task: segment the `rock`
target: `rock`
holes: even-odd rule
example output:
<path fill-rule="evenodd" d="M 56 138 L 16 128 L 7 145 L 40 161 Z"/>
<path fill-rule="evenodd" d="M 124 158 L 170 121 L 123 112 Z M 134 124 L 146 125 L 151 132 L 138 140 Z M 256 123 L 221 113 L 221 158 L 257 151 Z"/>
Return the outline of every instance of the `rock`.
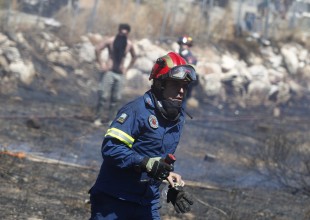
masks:
<path fill-rule="evenodd" d="M 59 51 L 54 51 L 50 52 L 47 56 L 47 60 L 50 62 L 64 66 L 74 66 L 76 65 L 76 61 L 73 59 L 72 54 L 69 50 L 61 50 Z"/>
<path fill-rule="evenodd" d="M 21 56 L 19 50 L 17 48 L 13 47 L 6 47 L 8 48 L 4 48 L 3 53 L 5 57 L 6 57 L 9 62 L 14 62 L 19 61 L 21 60 Z"/>
<path fill-rule="evenodd" d="M 274 69 L 268 69 L 268 74 L 269 82 L 272 84 L 276 84 L 282 81 L 286 78 L 286 74 L 284 72 L 278 71 Z"/>
<path fill-rule="evenodd" d="M 56 51 L 53 51 L 46 56 L 48 57 L 46 57 L 49 62 L 56 63 L 58 59 L 58 54 L 60 54 Z"/>
<path fill-rule="evenodd" d="M 219 64 L 215 63 L 209 63 L 211 62 L 203 63 L 198 61 L 197 65 L 195 67 L 197 73 L 204 74 L 210 74 L 214 73 L 216 74 L 220 74 L 222 73 L 221 66 Z"/>
<path fill-rule="evenodd" d="M 281 113 L 281 112 L 280 108 L 277 107 L 273 109 L 273 116 L 276 117 L 280 117 Z"/>
<path fill-rule="evenodd" d="M 52 42 L 46 42 L 45 50 L 46 49 L 48 51 L 52 51 L 57 49 L 58 45 Z"/>
<path fill-rule="evenodd" d="M 197 99 L 193 97 L 190 97 L 187 101 L 187 107 L 192 108 L 198 108 L 199 107 L 199 103 Z"/>
<path fill-rule="evenodd" d="M 148 58 L 146 57 L 138 57 L 134 65 L 134 67 L 141 71 L 141 72 L 146 73 L 150 73 L 150 71 L 151 71 L 154 64 L 155 63 Z"/>
<path fill-rule="evenodd" d="M 200 83 L 203 88 L 203 89 L 207 96 L 219 96 L 221 93 L 222 89 L 221 76 L 220 74 L 214 74 L 216 73 L 212 74 L 204 75 L 200 76 Z"/>
<path fill-rule="evenodd" d="M 246 102 L 250 105 L 257 106 L 261 104 L 265 104 L 265 102 L 269 93 L 270 89 L 270 85 L 265 83 L 261 81 L 253 81 L 249 84 L 248 91 L 246 98 Z"/>
<path fill-rule="evenodd" d="M 299 84 L 294 81 L 295 80 L 289 79 L 291 80 L 287 80 L 289 81 L 287 82 L 290 88 L 290 91 L 292 95 L 297 97 L 298 98 L 302 97 L 306 89 Z M 310 84 L 309 82 L 309 87 L 308 87 L 310 90 Z"/>
<path fill-rule="evenodd" d="M 261 65 L 252 65 L 254 66 L 250 66 L 248 69 L 249 72 L 252 77 L 253 82 L 254 81 L 258 80 L 259 81 L 265 82 L 269 82 L 268 73 L 267 68 L 265 66 Z"/>
<path fill-rule="evenodd" d="M 310 57 L 309 57 L 310 55 L 307 49 L 301 49 L 298 54 L 298 59 L 300 62 L 304 62 L 308 63 L 307 62 L 309 63 L 310 61 Z"/>
<path fill-rule="evenodd" d="M 56 74 L 57 74 L 62 77 L 67 77 L 68 74 L 67 73 L 64 69 L 58 66 L 54 66 L 52 67 Z"/>
<path fill-rule="evenodd" d="M 58 59 L 58 63 L 64 66 L 70 66 L 74 67 L 76 65 L 76 61 L 73 57 L 72 52 L 69 50 L 63 50 L 65 51 L 60 51 Z"/>
<path fill-rule="evenodd" d="M 44 20 L 44 24 L 47 26 L 49 26 L 58 28 L 62 26 L 62 24 L 58 21 L 53 18 L 45 18 Z"/>
<path fill-rule="evenodd" d="M 282 56 L 278 55 L 276 55 L 272 54 L 269 59 L 269 61 L 270 61 L 273 68 L 277 68 L 282 65 L 283 60 Z"/>
<path fill-rule="evenodd" d="M 85 42 L 81 44 L 79 50 L 79 61 L 82 62 L 94 62 L 96 58 L 95 52 L 95 48 L 93 44 L 90 42 Z"/>
<path fill-rule="evenodd" d="M 26 123 L 27 127 L 31 128 L 38 129 L 41 127 L 40 122 L 37 118 L 31 118 L 27 120 Z"/>
<path fill-rule="evenodd" d="M 9 68 L 10 71 L 19 75 L 20 80 L 24 83 L 28 85 L 32 82 L 34 75 L 35 77 L 35 72 L 34 67 L 32 62 L 28 61 L 18 61 L 10 63 Z"/>
<path fill-rule="evenodd" d="M 86 76 L 86 75 L 83 69 L 75 69 L 74 72 L 74 74 L 81 76 Z"/>
<path fill-rule="evenodd" d="M 0 42 L 1 46 L 4 42 L 8 41 L 8 37 L 7 36 L 0 32 Z"/>
<path fill-rule="evenodd" d="M 166 54 L 167 52 L 167 51 L 160 47 L 151 43 L 152 42 L 148 39 L 143 39 L 135 43 L 136 47 L 135 46 L 138 55 L 141 56 L 145 56 L 150 60 L 154 62 L 155 62 L 157 58 Z"/>
<path fill-rule="evenodd" d="M 99 34 L 93 33 L 88 33 L 87 36 L 89 40 L 94 46 L 98 44 L 103 41 L 103 37 Z"/>
<path fill-rule="evenodd" d="M 217 156 L 209 153 L 207 153 L 204 158 L 204 161 L 211 162 L 215 162 L 217 160 Z"/>
<path fill-rule="evenodd" d="M 6 58 L 2 55 L 0 55 L 0 65 L 1 69 L 2 69 L 7 72 L 9 71 L 9 64 Z"/>
<path fill-rule="evenodd" d="M 234 60 L 231 56 L 227 55 L 223 55 L 221 61 L 221 67 L 223 72 L 227 72 L 234 68 L 236 64 L 235 58 Z"/>
<path fill-rule="evenodd" d="M 16 32 L 16 39 L 19 44 L 24 45 L 22 46 L 28 49 L 31 49 L 31 46 L 30 45 L 24 37 L 24 34 L 22 32 L 18 32 L 17 34 Z"/>
<path fill-rule="evenodd" d="M 52 37 L 51 34 L 50 34 L 46 32 L 41 32 L 42 39 L 44 39 L 46 41 L 52 41 Z"/>
<path fill-rule="evenodd" d="M 277 104 L 285 103 L 289 100 L 291 96 L 290 93 L 290 88 L 288 84 L 283 82 L 278 83 L 280 84 L 275 85 L 271 85 L 268 96 L 268 99 L 272 101 Z"/>
<path fill-rule="evenodd" d="M 298 58 L 296 54 L 296 48 L 291 48 L 293 47 L 286 46 L 281 48 L 281 53 L 283 57 L 285 65 L 286 65 L 287 69 L 290 74 L 295 75 L 297 73 L 298 65 L 299 63 Z"/>
<path fill-rule="evenodd" d="M 304 86 L 309 90 L 310 90 L 310 64 L 306 65 L 305 67 L 298 69 L 298 76 L 301 81 L 300 84 Z"/>
<path fill-rule="evenodd" d="M 134 89 L 135 91 L 136 92 L 145 91 L 149 89 L 151 85 L 151 81 L 148 79 L 150 75 L 144 74 L 139 70 L 137 69 L 129 69 L 127 73 L 126 72 L 127 87 L 130 87 L 130 89 Z"/>

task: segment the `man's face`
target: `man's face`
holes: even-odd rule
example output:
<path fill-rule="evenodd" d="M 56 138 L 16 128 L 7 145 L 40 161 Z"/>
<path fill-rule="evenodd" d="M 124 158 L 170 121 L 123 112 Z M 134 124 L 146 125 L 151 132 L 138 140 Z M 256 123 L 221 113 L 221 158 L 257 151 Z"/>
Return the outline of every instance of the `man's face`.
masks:
<path fill-rule="evenodd" d="M 181 48 L 184 49 L 189 49 L 190 47 L 186 44 L 181 44 Z"/>
<path fill-rule="evenodd" d="M 128 30 L 124 29 L 122 29 L 119 31 L 119 35 L 124 36 L 128 36 L 129 33 Z"/>
<path fill-rule="evenodd" d="M 171 80 L 167 80 L 166 83 L 165 89 L 163 91 L 163 96 L 165 99 L 169 99 L 173 101 L 181 103 L 183 100 L 187 91 L 188 86 L 188 82 L 182 81 Z"/>

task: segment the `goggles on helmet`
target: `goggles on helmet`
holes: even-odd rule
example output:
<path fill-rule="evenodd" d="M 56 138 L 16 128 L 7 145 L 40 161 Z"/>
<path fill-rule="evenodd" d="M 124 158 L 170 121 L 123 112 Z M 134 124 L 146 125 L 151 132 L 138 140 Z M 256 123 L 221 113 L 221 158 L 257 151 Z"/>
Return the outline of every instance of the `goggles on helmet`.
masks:
<path fill-rule="evenodd" d="M 181 66 L 176 66 L 170 69 L 170 70 L 168 73 L 168 74 L 163 75 L 163 78 L 168 78 L 178 80 L 190 81 L 194 81 L 197 80 L 196 72 L 194 68 L 192 66 L 188 65 L 179 65 Z"/>

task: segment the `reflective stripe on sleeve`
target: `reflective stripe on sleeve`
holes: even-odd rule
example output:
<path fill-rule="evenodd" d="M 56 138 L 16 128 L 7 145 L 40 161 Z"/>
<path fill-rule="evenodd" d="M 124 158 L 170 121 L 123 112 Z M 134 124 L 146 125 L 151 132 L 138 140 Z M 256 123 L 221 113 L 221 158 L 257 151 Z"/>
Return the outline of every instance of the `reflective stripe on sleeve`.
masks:
<path fill-rule="evenodd" d="M 131 136 L 119 129 L 115 128 L 110 128 L 109 130 L 108 128 L 106 135 L 105 133 L 105 137 L 108 136 L 114 137 L 115 138 L 126 144 L 127 146 L 131 148 L 134 141 L 134 140 Z"/>

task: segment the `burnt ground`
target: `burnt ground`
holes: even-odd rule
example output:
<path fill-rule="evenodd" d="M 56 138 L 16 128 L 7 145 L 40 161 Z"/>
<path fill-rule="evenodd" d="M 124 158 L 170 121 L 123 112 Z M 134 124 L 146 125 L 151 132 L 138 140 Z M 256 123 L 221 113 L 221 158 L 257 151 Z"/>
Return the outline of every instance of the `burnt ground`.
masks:
<path fill-rule="evenodd" d="M 35 162 L 28 159 L 21 159 L 5 155 L 0 155 L 1 173 L 0 177 L 1 185 L 0 189 L 1 193 L 1 198 L 0 215 L 1 219 L 88 219 L 89 215 L 89 205 L 85 202 L 88 198 L 87 191 L 96 175 L 96 169 L 75 167 L 66 165 L 56 164 L 49 164 L 41 162 Z M 281 220 L 292 219 L 309 219 L 310 215 L 309 204 L 309 198 L 302 195 L 295 195 L 282 191 L 273 191 L 250 189 L 211 189 L 200 187 L 187 187 L 188 192 L 193 193 L 195 204 L 191 213 L 183 215 L 178 215 L 174 213 L 170 206 L 164 205 L 162 211 L 163 219 L 267 219 L 277 219 Z"/>
<path fill-rule="evenodd" d="M 54 85 L 59 95 L 51 94 L 38 87 L 21 88 L 14 94 L 0 96 L 0 145 L 2 153 L 0 155 L 0 219 L 8 220 L 15 219 L 88 219 L 89 215 L 88 195 L 87 191 L 95 180 L 99 168 L 101 140 L 107 125 L 98 128 L 93 126 L 91 122 L 93 109 L 95 104 L 95 93 L 87 93 L 85 97 L 75 96 L 75 91 L 68 93 L 61 93 L 63 84 Z M 184 171 L 183 179 L 188 180 L 187 191 L 193 195 L 195 203 L 191 212 L 184 215 L 179 215 L 174 212 L 171 205 L 163 201 L 161 212 L 164 219 L 202 219 L 219 220 L 223 219 L 258 220 L 268 220 L 272 219 L 283 220 L 310 220 L 310 197 L 301 190 L 294 190 L 283 187 L 268 187 L 268 184 L 252 183 L 238 181 L 238 168 L 246 174 L 247 169 L 233 165 L 239 162 L 238 157 L 229 158 L 224 155 L 237 154 L 245 158 L 251 151 L 252 147 L 260 144 L 267 134 L 274 129 L 297 131 L 309 140 L 309 99 L 306 104 L 294 109 L 293 105 L 283 109 L 284 116 L 279 118 L 263 117 L 270 114 L 269 110 L 254 110 L 250 111 L 240 110 L 239 114 L 243 116 L 242 120 L 231 120 L 235 114 L 235 110 L 220 111 L 212 106 L 191 112 L 200 116 L 186 124 L 185 133 L 178 154 L 181 172 Z M 259 118 L 246 119 L 250 113 Z M 187 138 L 196 135 L 200 136 L 193 140 Z M 125 100 L 131 99 L 132 95 L 126 95 Z M 20 151 L 26 154 L 15 154 Z M 214 154 L 215 158 L 208 156 Z M 207 116 L 202 112 L 208 112 Z"/>

